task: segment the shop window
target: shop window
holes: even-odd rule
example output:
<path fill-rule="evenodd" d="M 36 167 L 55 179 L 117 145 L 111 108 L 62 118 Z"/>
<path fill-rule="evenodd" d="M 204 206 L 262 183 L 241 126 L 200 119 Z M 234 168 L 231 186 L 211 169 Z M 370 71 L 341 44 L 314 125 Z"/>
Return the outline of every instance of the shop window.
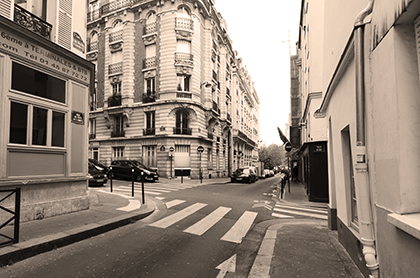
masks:
<path fill-rule="evenodd" d="M 60 112 L 45 108 L 41 108 L 33 105 L 15 102 L 11 102 L 10 111 L 10 126 L 9 143 L 29 145 L 49 146 L 58 147 L 64 147 L 65 123 L 65 113 Z"/>
<path fill-rule="evenodd" d="M 12 89 L 27 93 L 33 95 L 63 103 L 65 103 L 66 94 L 65 93 L 65 81 L 59 79 L 54 77 L 38 71 L 27 67 L 17 63 L 13 62 L 12 69 Z M 23 79 L 26 82 L 22 82 Z"/>

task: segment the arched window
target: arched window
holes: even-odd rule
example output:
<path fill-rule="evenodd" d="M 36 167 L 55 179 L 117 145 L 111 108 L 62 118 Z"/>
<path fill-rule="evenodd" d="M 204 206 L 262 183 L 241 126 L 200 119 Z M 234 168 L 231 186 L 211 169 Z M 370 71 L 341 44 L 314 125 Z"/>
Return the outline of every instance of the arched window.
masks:
<path fill-rule="evenodd" d="M 188 9 L 184 6 L 180 6 L 177 11 L 177 16 L 182 17 L 190 18 L 190 13 Z"/>
<path fill-rule="evenodd" d="M 152 12 L 148 14 L 146 20 L 146 24 L 155 23 L 156 21 L 156 13 L 154 12 Z"/>
<path fill-rule="evenodd" d="M 113 25 L 113 29 L 116 30 L 122 29 L 123 27 L 123 25 L 122 20 L 116 20 Z"/>
<path fill-rule="evenodd" d="M 88 51 L 93 51 L 98 50 L 98 33 L 96 32 L 92 32 L 90 36 L 89 42 Z"/>

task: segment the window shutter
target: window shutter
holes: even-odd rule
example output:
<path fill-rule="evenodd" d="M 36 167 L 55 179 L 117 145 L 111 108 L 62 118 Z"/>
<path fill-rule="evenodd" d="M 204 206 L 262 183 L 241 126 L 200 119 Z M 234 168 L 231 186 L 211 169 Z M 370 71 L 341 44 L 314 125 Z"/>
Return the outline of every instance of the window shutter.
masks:
<path fill-rule="evenodd" d="M 12 4 L 11 6 L 12 1 L 8 0 L 0 0 L 0 16 L 3 16 L 9 19 L 12 19 Z"/>
<path fill-rule="evenodd" d="M 417 54 L 417 58 L 419 73 L 420 75 L 420 16 L 416 18 L 414 22 L 415 31 L 416 49 Z"/>
<path fill-rule="evenodd" d="M 72 0 L 60 0 L 59 5 L 59 15 L 58 38 L 57 43 L 62 46 L 69 50 L 71 49 L 72 29 Z"/>

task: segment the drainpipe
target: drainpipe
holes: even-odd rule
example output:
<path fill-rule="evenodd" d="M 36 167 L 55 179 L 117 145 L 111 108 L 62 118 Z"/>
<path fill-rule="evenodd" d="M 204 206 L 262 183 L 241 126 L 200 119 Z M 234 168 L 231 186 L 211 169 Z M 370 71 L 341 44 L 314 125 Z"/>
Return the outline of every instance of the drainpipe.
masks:
<path fill-rule="evenodd" d="M 364 54 L 364 28 L 365 26 L 364 19 L 372 12 L 374 0 L 370 0 L 366 8 L 361 11 L 357 17 L 355 23 L 355 34 L 354 38 L 355 42 L 356 84 L 356 141 L 357 139 L 356 150 L 355 177 L 356 185 L 356 197 L 359 205 L 358 208 L 360 235 L 363 246 L 363 253 L 366 264 L 371 273 L 370 278 L 379 278 L 379 265 L 376 258 L 375 240 L 373 223 L 370 188 L 368 173 L 365 127 L 365 103 Z"/>

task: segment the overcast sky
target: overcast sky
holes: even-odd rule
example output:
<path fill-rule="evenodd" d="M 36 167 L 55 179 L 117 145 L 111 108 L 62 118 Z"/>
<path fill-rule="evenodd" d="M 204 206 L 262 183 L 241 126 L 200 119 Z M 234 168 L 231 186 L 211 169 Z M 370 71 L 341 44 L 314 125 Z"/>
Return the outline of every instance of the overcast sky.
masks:
<path fill-rule="evenodd" d="M 277 132 L 277 126 L 285 133 L 285 127 L 287 123 L 290 110 L 290 79 L 289 36 L 292 56 L 295 52 L 295 44 L 298 38 L 298 29 L 301 0 L 266 0 L 259 5 L 255 0 L 215 0 L 216 9 L 226 21 L 228 29 L 228 34 L 233 42 L 233 49 L 237 50 L 248 70 L 253 81 L 260 100 L 260 139 L 268 145 L 273 144 L 283 144 Z"/>

